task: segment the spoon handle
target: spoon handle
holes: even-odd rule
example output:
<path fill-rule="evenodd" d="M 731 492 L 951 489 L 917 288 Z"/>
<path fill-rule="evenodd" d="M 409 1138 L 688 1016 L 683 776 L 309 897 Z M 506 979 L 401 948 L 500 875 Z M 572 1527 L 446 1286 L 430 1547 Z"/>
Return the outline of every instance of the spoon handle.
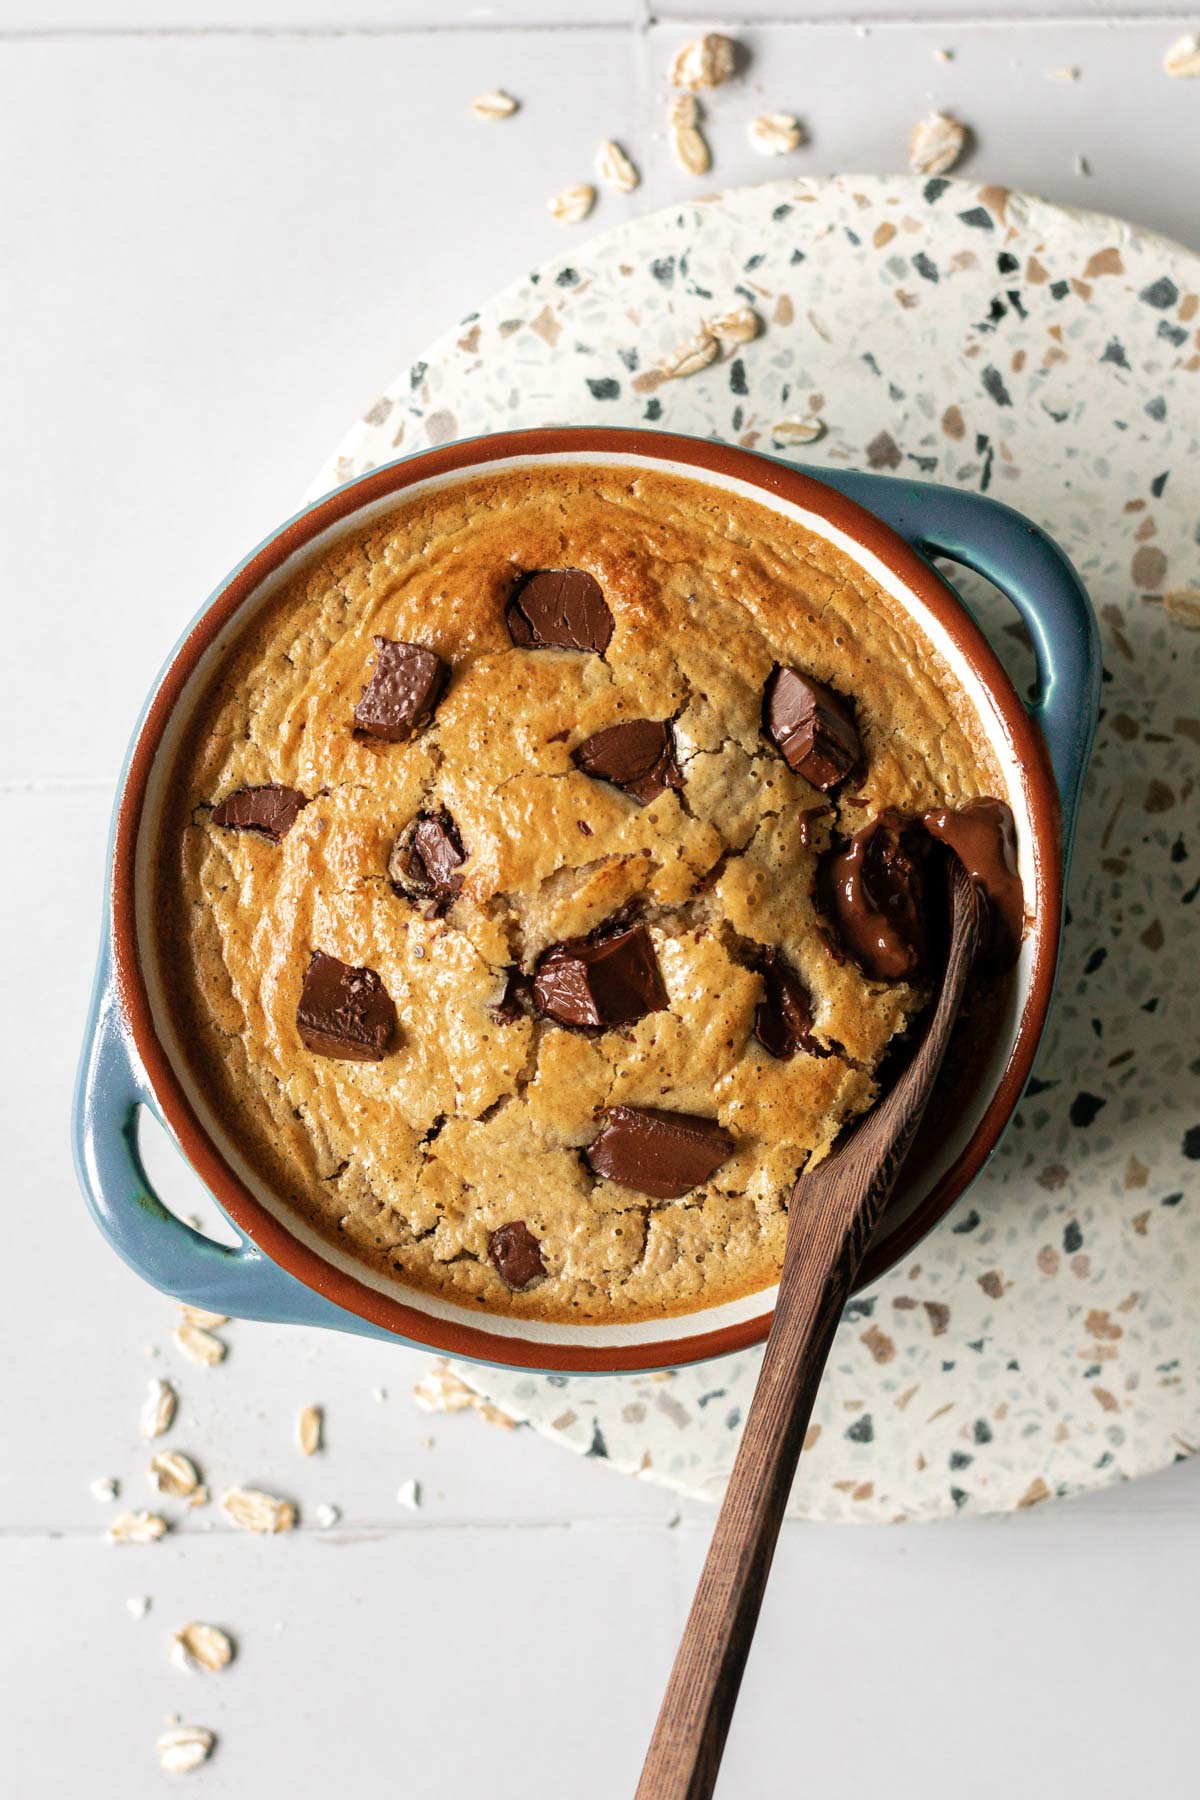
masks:
<path fill-rule="evenodd" d="M 636 1800 L 707 1800 L 713 1789 L 758 1616 L 787 1499 L 822 1374 L 862 1249 L 828 1211 L 811 1216 L 801 1227 L 802 1252 L 785 1266 L 768 1346 L 723 1503 L 638 1786 Z"/>
<path fill-rule="evenodd" d="M 954 863 L 951 948 L 935 1013 L 913 1060 L 895 1087 L 834 1156 L 796 1184 L 789 1205 L 789 1228 L 778 1296 L 761 1371 L 725 1496 L 637 1789 L 636 1800 L 708 1800 L 714 1787 L 787 1500 L 826 1360 L 866 1244 L 912 1140 L 943 1057 L 974 953 L 977 931 L 974 897 L 965 873 Z"/>

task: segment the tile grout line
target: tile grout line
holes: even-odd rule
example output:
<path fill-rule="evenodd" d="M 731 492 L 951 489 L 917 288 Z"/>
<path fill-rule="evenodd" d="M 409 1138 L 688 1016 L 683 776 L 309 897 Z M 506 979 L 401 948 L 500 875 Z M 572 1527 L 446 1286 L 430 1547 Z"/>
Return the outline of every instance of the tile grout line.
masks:
<path fill-rule="evenodd" d="M 725 30 L 777 29 L 790 27 L 809 29 L 819 27 L 882 30 L 890 28 L 956 30 L 983 28 L 1059 28 L 1095 25 L 1156 25 L 1177 26 L 1194 18 L 1195 7 L 1187 3 L 1143 13 L 1115 7 L 1109 12 L 1049 10 L 1026 14 L 1007 12 L 997 7 L 966 16 L 924 11 L 918 6 L 902 15 L 851 8 L 837 15 L 780 16 L 769 12 L 749 14 L 727 13 L 712 22 Z M 693 30 L 711 23 L 682 13 L 676 17 L 657 14 L 647 0 L 645 25 Z"/>
<path fill-rule="evenodd" d="M 680 1520 L 676 1517 L 635 1519 L 597 1514 L 531 1520 L 480 1517 L 442 1520 L 418 1517 L 402 1520 L 366 1520 L 350 1523 L 343 1518 L 336 1527 L 325 1529 L 303 1526 L 283 1535 L 293 1542 L 332 1544 L 343 1547 L 388 1538 L 469 1532 L 506 1534 L 519 1533 L 621 1532 L 651 1534 L 677 1531 Z M 0 1550 L 11 1543 L 40 1542 L 93 1543 L 111 1550 L 131 1547 L 109 1543 L 105 1529 L 79 1525 L 39 1526 L 16 1523 L 0 1525 Z M 217 1526 L 211 1529 L 170 1530 L 159 1544 L 253 1543 L 257 1536 L 231 1526 Z M 158 1545 L 133 1546 L 150 1550 Z"/>
<path fill-rule="evenodd" d="M 61 26 L 0 29 L 0 45 L 43 42 L 228 39 L 318 41 L 428 37 L 616 33 L 630 30 L 644 34 L 656 29 L 693 30 L 710 22 L 699 18 L 659 16 L 645 0 L 638 0 L 630 19 L 517 22 L 486 20 L 417 24 L 252 26 L 233 25 L 96 27 Z M 1177 30 L 1193 17 L 1193 7 L 1151 12 L 1050 12 L 1024 16 L 995 11 L 959 17 L 915 11 L 902 17 L 868 12 L 849 12 L 839 16 L 781 17 L 768 14 L 749 15 L 731 13 L 718 22 L 727 30 L 868 30 L 874 32 L 936 29 L 947 31 L 1034 29 L 1158 27 Z"/>
<path fill-rule="evenodd" d="M 480 1534 L 610 1532 L 647 1535 L 670 1533 L 679 1544 L 698 1540 L 705 1552 L 716 1521 L 716 1506 L 702 1512 L 680 1511 L 658 1518 L 637 1518 L 591 1513 L 542 1519 L 518 1519 L 498 1517 L 375 1519 L 350 1522 L 344 1518 L 329 1530 L 303 1525 L 283 1536 L 297 1543 L 322 1543 L 344 1548 L 391 1538 L 469 1532 Z M 47 1524 L 0 1523 L 0 1551 L 18 1543 L 92 1543 L 111 1551 L 130 1547 L 109 1544 L 103 1526 Z M 1076 1497 L 1039 1516 L 1041 1528 L 1066 1518 L 1068 1508 L 1075 1520 L 1122 1524 L 1130 1519 L 1128 1506 L 1105 1503 L 1104 1491 Z M 784 1518 L 782 1539 L 808 1537 L 814 1529 L 878 1540 L 894 1536 L 896 1528 L 873 1523 Z M 196 1526 L 169 1531 L 162 1545 L 255 1543 L 256 1536 L 227 1525 L 209 1529 Z M 1161 1498 L 1140 1505 L 1139 1517 L 1192 1525 L 1197 1514 L 1190 1490 L 1169 1501 Z M 690 1603 L 698 1572 L 693 1548 L 690 1562 L 680 1550 L 673 1551 L 681 1619 Z M 1017 1531 L 1027 1529 L 1022 1514 L 997 1512 L 966 1521 L 968 1531 Z M 943 1536 L 952 1519 L 904 1522 L 899 1529 L 910 1534 Z M 157 1550 L 157 1544 L 134 1547 Z M 1111 1493 L 1125 1493 L 1125 1484 Z"/>
<path fill-rule="evenodd" d="M 0 31 L 0 43 L 55 41 L 210 39 L 309 40 L 407 39 L 421 37 L 530 35 L 548 33 L 581 36 L 588 33 L 617 33 L 629 31 L 630 20 L 583 20 L 513 23 L 484 20 L 457 23 L 340 25 L 335 22 L 310 26 L 230 25 L 222 24 L 187 26 L 77 26 L 21 27 Z"/>

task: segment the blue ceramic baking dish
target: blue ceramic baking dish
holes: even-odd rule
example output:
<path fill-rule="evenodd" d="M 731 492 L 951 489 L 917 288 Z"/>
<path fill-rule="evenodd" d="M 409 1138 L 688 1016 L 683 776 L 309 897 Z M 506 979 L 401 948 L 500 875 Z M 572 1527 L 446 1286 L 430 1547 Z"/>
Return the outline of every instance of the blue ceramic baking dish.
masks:
<path fill-rule="evenodd" d="M 1088 597 L 1067 558 L 1037 525 L 989 497 L 901 479 L 797 466 L 721 444 L 646 431 L 581 428 L 503 434 L 437 448 L 369 472 L 289 520 L 231 573 L 189 626 L 155 684 L 135 733 L 116 800 L 97 973 L 73 1108 L 78 1175 L 93 1217 L 115 1250 L 147 1281 L 179 1299 L 234 1316 L 334 1328 L 500 1364 L 566 1371 L 630 1370 L 676 1365 L 745 1347 L 766 1337 L 774 1300 L 769 1289 L 728 1304 L 647 1322 L 571 1326 L 482 1314 L 397 1285 L 317 1237 L 244 1161 L 192 1075 L 161 1001 L 149 876 L 167 769 L 216 655 L 302 561 L 427 486 L 466 481 L 478 472 L 574 461 L 662 468 L 745 495 L 827 538 L 862 564 L 913 619 L 951 668 L 1003 769 L 1016 819 L 1031 920 L 1008 998 L 995 1009 L 991 1040 L 971 1091 L 890 1208 L 862 1266 L 861 1282 L 874 1280 L 954 1204 L 993 1150 L 1024 1088 L 1050 1007 L 1062 922 L 1066 872 L 1079 797 L 1097 719 L 1100 673 L 1097 632 Z M 215 1243 L 166 1210 L 149 1184 L 138 1148 L 137 1118 L 142 1106 L 160 1118 L 239 1236 L 235 1247 Z M 977 571 L 1005 593 L 1029 631 L 1036 665 L 1035 690 L 1023 702 L 966 606 L 934 567 L 935 556 Z"/>

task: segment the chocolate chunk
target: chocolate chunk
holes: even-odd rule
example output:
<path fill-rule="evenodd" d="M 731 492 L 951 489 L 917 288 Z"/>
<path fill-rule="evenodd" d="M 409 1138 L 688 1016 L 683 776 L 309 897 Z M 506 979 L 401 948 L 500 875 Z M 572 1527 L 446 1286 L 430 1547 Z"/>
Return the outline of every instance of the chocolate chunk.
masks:
<path fill-rule="evenodd" d="M 645 805 L 667 789 L 683 787 L 683 777 L 675 761 L 673 733 L 670 722 L 641 719 L 618 724 L 591 735 L 573 752 L 573 759 L 579 768 L 591 776 L 609 781 Z"/>
<path fill-rule="evenodd" d="M 228 829 L 251 831 L 277 843 L 288 833 L 308 799 L 297 790 L 276 784 L 239 789 L 213 808 L 212 823 Z"/>
<path fill-rule="evenodd" d="M 373 673 L 354 711 L 356 727 L 362 733 L 391 742 L 403 742 L 432 718 L 449 673 L 446 664 L 432 651 L 420 645 L 393 641 L 377 635 L 374 639 L 377 653 Z"/>
<path fill-rule="evenodd" d="M 621 1106 L 608 1110 L 605 1126 L 584 1154 L 594 1173 L 656 1199 L 677 1199 L 708 1180 L 733 1151 L 733 1139 L 716 1121 L 705 1117 L 650 1108 Z"/>
<path fill-rule="evenodd" d="M 551 946 L 540 958 L 532 985 L 537 1009 L 567 1027 L 604 1029 L 633 1022 L 648 1013 L 666 1009 L 667 999 L 648 929 L 640 924 L 628 928 L 604 931 Z"/>
<path fill-rule="evenodd" d="M 915 819 L 889 808 L 852 837 L 848 845 L 823 857 L 818 876 L 818 899 L 831 921 L 838 941 L 869 977 L 881 980 L 903 980 L 918 977 L 926 967 L 929 951 L 923 864 L 929 841 Z"/>
<path fill-rule="evenodd" d="M 538 648 L 552 647 L 601 653 L 607 648 L 615 625 L 600 586 L 593 576 L 579 569 L 538 570 L 524 577 L 507 603 L 506 618 L 513 644 L 523 647 Z"/>
<path fill-rule="evenodd" d="M 850 707 L 830 689 L 795 670 L 776 665 L 764 689 L 763 721 L 766 734 L 780 751 L 791 768 L 822 790 L 829 790 L 848 775 L 861 758 L 861 744 Z"/>
<path fill-rule="evenodd" d="M 489 1257 L 506 1285 L 514 1291 L 523 1291 L 545 1275 L 540 1242 L 529 1230 L 524 1221 L 514 1221 L 498 1228 L 490 1234 L 488 1246 Z"/>
<path fill-rule="evenodd" d="M 1017 957 L 1024 928 L 1024 897 L 1017 864 L 1015 822 L 1010 807 L 997 799 L 979 799 L 958 810 L 935 810 L 924 813 L 922 823 L 929 834 L 947 845 L 961 861 L 983 901 L 981 909 L 982 943 L 981 960 L 994 971 L 1011 964 Z"/>
<path fill-rule="evenodd" d="M 451 814 L 443 810 L 435 814 L 421 814 L 408 825 L 395 844 L 387 867 L 394 891 L 414 902 L 429 900 L 434 904 L 435 915 L 448 907 L 461 889 L 462 877 L 458 872 L 467 857 Z"/>
<path fill-rule="evenodd" d="M 304 1046 L 315 1054 L 331 1058 L 360 1061 L 381 1061 L 390 1047 L 396 1024 L 396 1008 L 379 975 L 369 968 L 351 966 L 319 950 L 314 953 L 305 976 L 297 1014 L 297 1027 Z"/>
<path fill-rule="evenodd" d="M 813 1016 L 810 995 L 799 975 L 779 950 L 769 947 L 761 959 L 764 994 L 755 1011 L 755 1037 L 772 1056 L 782 1060 L 791 1059 L 800 1048 L 814 1055 L 824 1055 L 824 1049 L 811 1035 Z"/>

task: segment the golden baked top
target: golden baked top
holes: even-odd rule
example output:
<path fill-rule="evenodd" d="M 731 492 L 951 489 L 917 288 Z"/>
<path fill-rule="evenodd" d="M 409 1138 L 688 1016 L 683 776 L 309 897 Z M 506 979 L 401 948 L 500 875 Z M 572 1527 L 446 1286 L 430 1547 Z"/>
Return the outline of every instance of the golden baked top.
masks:
<path fill-rule="evenodd" d="M 597 464 L 479 475 L 402 504 L 297 575 L 225 659 L 182 748 L 160 859 L 160 907 L 180 1037 L 236 1138 L 276 1189 L 319 1231 L 398 1281 L 475 1307 L 558 1320 L 634 1319 L 724 1301 L 776 1278 L 792 1180 L 874 1096 L 873 1070 L 924 992 L 906 980 L 873 980 L 841 949 L 813 904 L 818 857 L 885 809 L 952 808 L 1005 789 L 974 715 L 955 681 L 903 610 L 854 561 L 771 510 L 696 480 Z M 834 690 L 807 760 L 763 698 L 776 670 L 802 672 L 776 709 Z M 857 731 L 862 753 L 847 774 L 837 738 Z M 594 648 L 545 648 L 542 635 L 571 633 Z"/>

